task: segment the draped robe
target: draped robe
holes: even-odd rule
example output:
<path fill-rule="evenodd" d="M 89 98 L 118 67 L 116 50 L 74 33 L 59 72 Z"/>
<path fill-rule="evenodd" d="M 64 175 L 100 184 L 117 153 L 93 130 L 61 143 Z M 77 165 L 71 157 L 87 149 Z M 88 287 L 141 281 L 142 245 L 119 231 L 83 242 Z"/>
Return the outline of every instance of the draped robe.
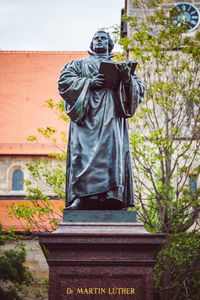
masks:
<path fill-rule="evenodd" d="M 129 147 L 129 141 L 126 118 L 133 116 L 138 105 L 142 101 L 144 94 L 144 87 L 134 74 L 128 83 L 121 81 L 118 89 L 114 90 L 108 88 L 94 89 L 91 88 L 91 78 L 99 73 L 99 68 L 101 60 L 115 63 L 110 56 L 104 57 L 100 57 L 96 54 L 90 54 L 88 57 L 73 61 L 64 67 L 58 80 L 59 92 L 65 102 L 66 111 L 71 120 L 70 124 L 67 154 L 66 191 L 66 204 L 69 205 L 74 200 L 78 198 L 103 194 L 107 199 L 111 198 L 116 199 L 122 202 L 124 207 L 133 206 L 134 202 L 131 163 Z"/>

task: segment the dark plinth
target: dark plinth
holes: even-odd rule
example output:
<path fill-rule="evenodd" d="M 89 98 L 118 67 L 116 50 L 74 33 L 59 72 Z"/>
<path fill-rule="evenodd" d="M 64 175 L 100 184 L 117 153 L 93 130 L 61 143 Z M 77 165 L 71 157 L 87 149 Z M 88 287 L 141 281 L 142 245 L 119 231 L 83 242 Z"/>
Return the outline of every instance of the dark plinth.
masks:
<path fill-rule="evenodd" d="M 93 222 L 100 223 L 104 222 L 109 223 L 128 223 L 137 222 L 136 213 L 136 211 L 113 210 L 107 210 L 103 211 L 95 210 L 86 210 L 82 211 L 78 210 L 68 210 L 64 209 L 63 214 L 63 222 Z"/>
<path fill-rule="evenodd" d="M 160 234 L 150 234 L 145 231 L 144 226 L 136 222 L 127 222 L 131 215 L 130 212 L 124 212 L 124 221 L 116 222 L 117 213 L 122 217 L 121 211 L 116 211 L 109 216 L 113 221 L 103 222 L 88 222 L 87 219 L 91 220 L 91 214 L 81 211 L 82 217 L 86 220 L 83 222 L 76 222 L 77 214 L 70 212 L 64 213 L 64 217 L 72 221 L 62 223 L 54 233 L 44 233 L 40 235 L 40 244 L 48 262 L 50 271 L 49 276 L 49 300 L 70 300 L 74 299 L 101 300 L 113 299 L 118 300 L 137 300 L 153 300 L 152 275 L 153 268 L 155 261 L 155 256 L 163 242 L 164 236 Z M 106 211 L 98 211 L 99 216 L 101 214 L 105 216 Z"/>

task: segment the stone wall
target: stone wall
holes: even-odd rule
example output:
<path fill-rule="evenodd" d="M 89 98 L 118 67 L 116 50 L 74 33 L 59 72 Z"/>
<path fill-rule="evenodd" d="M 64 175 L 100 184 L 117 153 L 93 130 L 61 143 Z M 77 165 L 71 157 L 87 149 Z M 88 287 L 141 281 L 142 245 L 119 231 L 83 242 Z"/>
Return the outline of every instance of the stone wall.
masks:
<path fill-rule="evenodd" d="M 12 177 L 14 170 L 19 169 L 23 171 L 24 175 L 24 179 L 29 179 L 33 181 L 35 181 L 31 177 L 26 165 L 26 164 L 30 162 L 33 163 L 38 160 L 42 161 L 46 160 L 51 161 L 52 164 L 56 164 L 57 160 L 53 159 L 43 156 L 27 156 L 19 155 L 21 156 L 13 155 L 4 155 L 0 156 L 0 196 L 9 196 L 17 195 L 15 196 L 25 195 L 27 191 L 12 191 Z M 46 191 L 47 193 L 51 191 L 45 185 L 40 182 L 39 183 L 39 187 Z M 38 187 L 38 182 L 37 185 Z"/>
<path fill-rule="evenodd" d="M 137 16 L 142 21 L 144 21 L 146 17 L 153 14 L 153 8 L 145 7 L 145 9 L 144 10 L 144 6 L 135 6 L 134 3 L 136 1 L 132 0 L 128 0 L 124 1 L 127 3 L 125 4 L 126 10 L 126 14 L 129 16 Z M 176 0 L 172 1 L 168 0 L 165 0 L 164 3 L 164 7 L 167 9 L 172 5 L 175 3 L 182 2 L 186 2 L 190 3 L 194 5 L 200 10 L 200 0 L 189 0 L 191 1 L 185 0 Z M 129 26 L 129 24 L 128 23 L 127 29 L 127 33 L 128 37 L 132 37 L 133 33 L 134 33 L 134 29 Z M 200 28 L 200 25 L 197 29 L 197 30 L 191 31 L 188 35 L 194 35 L 196 31 L 198 30 L 199 32 Z"/>

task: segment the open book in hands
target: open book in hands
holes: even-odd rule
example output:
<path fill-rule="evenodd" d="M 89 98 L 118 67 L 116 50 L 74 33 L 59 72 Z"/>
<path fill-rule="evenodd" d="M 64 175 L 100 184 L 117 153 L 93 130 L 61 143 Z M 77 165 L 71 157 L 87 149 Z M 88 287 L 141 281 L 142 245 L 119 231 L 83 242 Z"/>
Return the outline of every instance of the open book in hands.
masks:
<path fill-rule="evenodd" d="M 119 72 L 116 66 L 117 65 L 121 63 L 103 62 L 101 62 L 99 70 L 99 73 L 104 75 L 105 79 L 104 87 L 107 88 L 113 89 L 117 89 L 119 85 L 120 81 L 120 77 Z M 137 64 L 136 62 L 130 61 L 126 63 L 130 69 L 130 74 L 133 75 L 135 71 Z"/>

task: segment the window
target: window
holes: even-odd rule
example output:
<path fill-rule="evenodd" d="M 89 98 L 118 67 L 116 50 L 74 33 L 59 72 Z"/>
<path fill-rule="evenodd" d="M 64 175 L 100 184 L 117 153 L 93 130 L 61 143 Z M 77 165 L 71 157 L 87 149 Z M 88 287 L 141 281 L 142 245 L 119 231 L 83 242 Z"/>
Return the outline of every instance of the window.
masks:
<path fill-rule="evenodd" d="M 12 181 L 12 190 L 15 191 L 23 191 L 23 182 L 24 176 L 23 172 L 19 169 L 18 169 L 13 172 Z"/>
<path fill-rule="evenodd" d="M 193 118 L 194 118 L 194 103 L 192 99 L 191 99 L 187 101 L 187 105 L 186 112 L 187 120 L 189 120 Z"/>
<path fill-rule="evenodd" d="M 192 175 L 190 176 L 189 177 L 189 184 L 191 192 L 194 193 L 196 191 L 197 187 L 197 176 L 193 175 Z"/>

